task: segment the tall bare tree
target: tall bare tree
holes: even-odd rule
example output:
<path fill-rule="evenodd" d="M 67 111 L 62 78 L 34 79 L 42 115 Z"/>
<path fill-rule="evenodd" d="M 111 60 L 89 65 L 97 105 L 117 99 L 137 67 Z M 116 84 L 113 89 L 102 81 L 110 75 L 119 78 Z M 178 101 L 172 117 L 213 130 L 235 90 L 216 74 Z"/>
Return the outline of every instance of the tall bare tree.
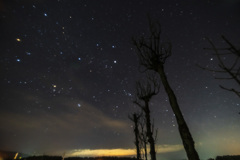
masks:
<path fill-rule="evenodd" d="M 141 108 L 144 113 L 145 117 L 146 129 L 147 130 L 146 133 L 150 147 L 150 152 L 151 160 L 156 160 L 155 141 L 153 137 L 153 132 L 154 128 L 152 124 L 151 123 L 150 111 L 149 104 L 150 99 L 155 95 L 157 95 L 159 91 L 159 85 L 156 80 L 155 77 L 149 76 L 148 75 L 148 80 L 145 84 L 142 82 L 138 81 L 136 84 L 136 91 L 137 99 L 133 102 L 136 104 Z"/>
<path fill-rule="evenodd" d="M 134 45 L 136 45 L 138 58 L 139 58 L 140 66 L 144 68 L 144 70 L 142 71 L 150 70 L 154 71 L 160 75 L 161 81 L 164 87 L 169 99 L 171 107 L 175 115 L 178 125 L 178 127 L 183 144 L 189 160 L 199 160 L 199 157 L 197 152 L 195 149 L 194 143 L 193 139 L 186 122 L 184 119 L 175 95 L 168 81 L 167 77 L 165 73 L 164 66 L 166 60 L 170 55 L 171 57 L 172 50 L 171 52 L 172 47 L 170 42 L 161 42 L 160 36 L 161 34 L 161 29 L 160 24 L 156 22 L 152 22 L 149 17 L 150 35 L 149 37 L 141 37 L 137 39 L 133 38 Z"/>
<path fill-rule="evenodd" d="M 205 49 L 213 51 L 215 56 L 217 57 L 218 63 L 218 69 L 211 69 L 199 66 L 203 69 L 214 72 L 219 73 L 218 76 L 214 78 L 216 79 L 225 80 L 231 80 L 236 82 L 237 85 L 238 83 L 238 88 L 224 87 L 226 86 L 219 85 L 222 89 L 233 92 L 234 93 L 240 98 L 240 54 L 240 49 L 238 49 L 227 39 L 223 36 L 221 37 L 228 46 L 224 48 L 217 48 L 213 42 L 208 38 L 207 39 L 209 42 L 211 46 L 211 48 L 205 48 Z M 232 60 L 230 63 L 225 62 L 226 57 Z M 220 73 L 221 75 L 220 77 L 219 75 Z"/>
<path fill-rule="evenodd" d="M 141 159 L 141 155 L 140 150 L 141 152 L 140 146 L 140 142 L 139 127 L 139 121 L 141 117 L 141 114 L 134 113 L 130 116 L 128 116 L 131 121 L 134 122 L 134 126 L 135 142 L 137 156 L 137 160 L 140 160 Z"/>

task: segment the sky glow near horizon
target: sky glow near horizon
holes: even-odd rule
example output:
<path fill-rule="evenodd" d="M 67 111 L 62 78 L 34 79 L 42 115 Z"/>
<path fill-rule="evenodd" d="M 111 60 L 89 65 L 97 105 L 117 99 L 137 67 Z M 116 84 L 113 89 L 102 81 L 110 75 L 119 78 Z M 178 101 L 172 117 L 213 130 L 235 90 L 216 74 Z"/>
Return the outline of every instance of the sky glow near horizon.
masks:
<path fill-rule="evenodd" d="M 83 156 L 81 157 L 88 156 L 97 156 L 95 157 L 102 156 L 135 156 L 136 154 L 136 150 L 135 148 L 129 149 L 123 149 L 120 148 L 116 149 L 97 149 L 93 150 L 89 149 L 83 149 L 70 151 L 66 154 L 69 156 Z M 183 150 L 183 146 L 181 145 L 157 145 L 156 148 L 156 152 L 159 153 L 165 153 L 174 152 L 178 151 Z M 148 149 L 149 151 L 149 146 Z"/>
<path fill-rule="evenodd" d="M 95 0 L 91 1 L 43 0 L 0 0 L 0 33 L 0 51 L 0 92 L 1 96 L 0 105 L 0 150 L 7 150 L 39 155 L 44 154 L 59 154 L 88 156 L 117 155 L 134 155 L 134 142 L 133 125 L 127 116 L 134 112 L 139 112 L 139 108 L 132 103 L 135 97 L 135 82 L 144 78 L 144 74 L 139 72 L 139 66 L 135 48 L 130 38 L 148 34 L 148 28 L 147 13 L 151 15 L 154 20 L 161 22 L 162 32 L 161 39 L 172 43 L 172 56 L 168 58 L 165 64 L 165 69 L 169 82 L 177 97 L 179 104 L 192 135 L 198 152 L 201 159 L 214 158 L 219 155 L 240 155 L 240 114 L 240 102 L 238 97 L 232 93 L 220 89 L 219 85 L 236 88 L 240 87 L 232 81 L 214 79 L 215 73 L 202 70 L 196 66 L 197 64 L 212 69 L 217 69 L 218 62 L 212 51 L 202 49 L 211 47 L 206 37 L 210 38 L 217 47 L 227 47 L 221 36 L 222 34 L 239 49 L 240 41 L 239 1 L 218 0 L 193 2 L 189 0 L 184 1 L 176 0 L 141 0 L 119 1 Z M 150 105 L 151 115 L 155 125 L 158 129 L 157 142 L 158 159 L 166 160 L 185 159 L 187 154 L 183 148 L 176 121 L 163 86 L 161 86 L 160 93 L 151 100 Z M 225 57 L 224 62 L 231 63 L 231 58 Z"/>

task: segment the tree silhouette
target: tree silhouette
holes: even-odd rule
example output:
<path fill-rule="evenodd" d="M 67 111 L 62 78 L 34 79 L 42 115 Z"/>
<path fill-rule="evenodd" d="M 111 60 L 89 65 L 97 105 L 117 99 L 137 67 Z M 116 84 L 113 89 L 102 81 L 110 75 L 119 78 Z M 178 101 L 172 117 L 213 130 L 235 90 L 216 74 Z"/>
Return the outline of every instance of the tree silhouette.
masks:
<path fill-rule="evenodd" d="M 147 138 L 146 123 L 145 125 L 146 120 L 142 117 L 140 120 L 140 135 L 141 145 L 143 149 L 143 158 L 144 156 L 145 160 L 148 160 L 147 153 L 148 155 L 147 150 L 147 146 L 148 142 Z"/>
<path fill-rule="evenodd" d="M 148 77 L 148 81 L 146 83 L 140 82 L 141 81 L 136 82 L 136 93 L 137 99 L 133 102 L 136 104 L 141 108 L 144 113 L 145 117 L 146 129 L 146 133 L 150 147 L 150 152 L 151 160 L 156 160 L 155 141 L 155 140 L 153 137 L 153 132 L 154 128 L 152 124 L 151 123 L 150 113 L 149 104 L 150 99 L 155 95 L 157 95 L 159 91 L 159 85 L 156 80 L 154 76 L 146 76 Z"/>
<path fill-rule="evenodd" d="M 213 42 L 208 38 L 207 39 L 209 42 L 211 46 L 211 48 L 205 48 L 205 49 L 213 51 L 218 60 L 218 69 L 210 69 L 199 66 L 202 69 L 214 72 L 221 74 L 227 75 L 229 77 L 222 77 L 224 76 L 216 77 L 215 78 L 215 79 L 226 80 L 230 80 L 235 81 L 238 85 L 239 88 L 240 86 L 240 62 L 239 64 L 240 58 L 240 50 L 235 47 L 230 41 L 223 36 L 222 35 L 222 39 L 226 42 L 228 46 L 225 48 L 217 48 Z M 222 89 L 233 92 L 234 93 L 240 98 L 240 88 L 236 89 L 235 88 L 231 88 L 220 85 L 219 85 Z M 234 60 L 230 63 L 225 62 L 224 59 L 226 59 L 227 56 L 229 59 L 233 59 Z"/>
<path fill-rule="evenodd" d="M 134 122 L 134 127 L 135 141 L 137 156 L 137 160 L 140 160 L 141 158 L 141 156 L 140 149 L 141 151 L 140 147 L 140 143 L 139 138 L 140 140 L 139 129 L 139 121 L 141 117 L 141 114 L 134 113 L 130 116 L 128 116 L 131 121 Z"/>
<path fill-rule="evenodd" d="M 141 37 L 137 39 L 133 38 L 134 45 L 136 46 L 137 50 L 137 54 L 139 59 L 140 65 L 144 70 L 141 71 L 151 70 L 154 71 L 159 74 L 160 77 L 165 90 L 168 96 L 170 103 L 172 109 L 175 115 L 178 125 L 178 127 L 183 144 L 189 160 L 199 160 L 199 157 L 197 152 L 195 149 L 194 142 L 188 127 L 185 121 L 181 111 L 178 104 L 177 99 L 167 79 L 167 77 L 164 70 L 164 66 L 166 59 L 170 56 L 172 52 L 171 51 L 172 47 L 170 42 L 161 42 L 160 36 L 161 34 L 161 29 L 160 24 L 156 22 L 152 22 L 149 17 L 149 21 L 150 35 L 149 37 Z"/>

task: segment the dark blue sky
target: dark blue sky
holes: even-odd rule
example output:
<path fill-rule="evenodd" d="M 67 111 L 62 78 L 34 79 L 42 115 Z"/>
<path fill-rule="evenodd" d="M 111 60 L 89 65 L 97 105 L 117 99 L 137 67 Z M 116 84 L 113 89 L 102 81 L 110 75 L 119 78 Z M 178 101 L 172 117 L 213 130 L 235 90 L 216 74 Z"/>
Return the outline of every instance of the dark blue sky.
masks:
<path fill-rule="evenodd" d="M 159 20 L 162 26 L 162 40 L 171 41 L 173 48 L 172 56 L 167 60 L 165 67 L 169 81 L 177 96 L 180 105 L 196 144 L 197 151 L 203 160 L 217 155 L 240 154 L 239 130 L 240 132 L 239 98 L 232 93 L 220 89 L 218 85 L 222 84 L 234 87 L 239 87 L 232 81 L 227 82 L 214 79 L 213 73 L 201 70 L 196 64 L 206 67 L 213 68 L 217 66 L 217 60 L 211 52 L 202 48 L 211 47 L 205 37 L 209 37 L 217 46 L 223 47 L 227 46 L 221 38 L 222 34 L 238 47 L 240 43 L 239 37 L 240 31 L 240 3 L 236 0 L 193 1 L 165 0 L 118 1 L 100 0 L 86 1 L 48 0 L 0 0 L 0 33 L 1 50 L 0 61 L 0 85 L 1 89 L 0 114 L 0 149 L 18 151 L 33 154 L 53 153 L 61 154 L 65 151 L 68 155 L 75 154 L 80 150 L 91 149 L 89 155 L 97 155 L 93 151 L 101 149 L 134 149 L 134 138 L 131 121 L 126 117 L 133 112 L 139 110 L 132 102 L 135 95 L 135 81 L 145 77 L 138 70 L 138 62 L 134 45 L 130 38 L 148 34 L 148 27 L 147 14 L 151 15 L 154 20 Z M 178 131 L 176 121 L 162 86 L 161 91 L 151 102 L 152 116 L 159 131 L 157 144 L 159 151 L 158 157 L 163 159 L 186 158 Z"/>

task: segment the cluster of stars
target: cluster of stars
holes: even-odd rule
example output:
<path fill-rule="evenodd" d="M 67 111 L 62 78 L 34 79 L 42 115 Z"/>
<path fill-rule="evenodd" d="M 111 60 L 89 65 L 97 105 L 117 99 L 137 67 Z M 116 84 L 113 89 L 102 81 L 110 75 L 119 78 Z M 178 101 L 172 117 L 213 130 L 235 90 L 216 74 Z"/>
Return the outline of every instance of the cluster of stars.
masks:
<path fill-rule="evenodd" d="M 166 73 L 180 104 L 190 126 L 194 126 L 194 133 L 203 131 L 195 126 L 206 126 L 210 122 L 217 126 L 225 126 L 218 121 L 228 121 L 231 109 L 240 106 L 234 97 L 227 93 L 218 91 L 218 81 L 208 78 L 208 74 L 194 66 L 199 62 L 209 67 L 214 65 L 217 58 L 211 54 L 205 53 L 202 48 L 206 47 L 203 36 L 210 35 L 216 36 L 227 31 L 215 26 L 224 26 L 224 22 L 231 29 L 233 17 L 224 19 L 224 16 L 220 16 L 223 20 L 218 25 L 214 25 L 218 18 L 212 19 L 215 15 L 206 10 L 193 6 L 185 8 L 183 4 L 188 2 L 174 3 L 165 1 L 153 2 L 141 1 L 134 3 L 129 1 L 113 2 L 97 2 L 83 1 L 69 2 L 52 0 L 44 2 L 27 2 L 22 1 L 9 8 L 9 12 L 3 11 L 4 30 L 9 30 L 8 35 L 3 33 L 4 37 L 9 37 L 10 41 L 1 46 L 3 56 L 0 60 L 3 72 L 3 79 L 1 83 L 3 96 L 2 100 L 3 108 L 0 112 L 7 110 L 17 112 L 21 116 L 22 112 L 40 116 L 59 117 L 59 113 L 73 114 L 82 114 L 89 111 L 94 117 L 87 117 L 95 121 L 95 117 L 103 116 L 99 119 L 107 119 L 107 127 L 103 128 L 103 122 L 97 122 L 99 126 L 93 122 L 94 133 L 90 133 L 86 130 L 89 135 L 78 136 L 71 142 L 81 141 L 81 137 L 94 136 L 90 134 L 104 133 L 104 137 L 109 137 L 108 133 L 122 141 L 121 136 L 133 134 L 131 129 L 122 127 L 127 123 L 127 116 L 137 108 L 132 102 L 135 97 L 135 81 L 140 80 L 144 77 L 143 73 L 138 72 L 138 62 L 134 47 L 131 43 L 131 36 L 145 36 L 148 22 L 143 18 L 148 11 L 153 12 L 153 18 L 161 19 L 163 35 L 162 40 L 171 39 L 173 47 L 173 55 L 166 62 Z M 157 127 L 166 130 L 161 136 L 170 132 L 174 135 L 174 143 L 180 143 L 175 138 L 177 127 L 176 118 L 171 109 L 162 85 L 161 91 L 151 103 L 151 114 Z M 50 122 L 40 123 L 45 134 L 50 134 L 50 128 L 56 128 L 63 121 L 59 119 L 54 125 Z M 104 147 L 112 147 L 112 138 L 108 139 Z M 132 140 L 127 139 L 131 145 L 126 142 L 122 146 L 132 146 Z M 78 116 L 79 121 L 85 121 L 84 116 Z M 88 145 L 83 144 L 83 148 L 89 145 L 96 147 L 91 141 Z M 206 17 L 197 16 L 198 12 L 206 15 Z M 210 127 L 203 130 L 213 131 Z M 216 13 L 226 13 L 222 10 Z M 208 24 L 206 29 L 202 24 Z M 13 130 L 14 136 L 17 130 Z M 69 128 L 74 124 L 70 123 Z M 82 129 L 80 125 L 76 127 Z M 60 134 L 65 133 L 63 130 Z"/>

